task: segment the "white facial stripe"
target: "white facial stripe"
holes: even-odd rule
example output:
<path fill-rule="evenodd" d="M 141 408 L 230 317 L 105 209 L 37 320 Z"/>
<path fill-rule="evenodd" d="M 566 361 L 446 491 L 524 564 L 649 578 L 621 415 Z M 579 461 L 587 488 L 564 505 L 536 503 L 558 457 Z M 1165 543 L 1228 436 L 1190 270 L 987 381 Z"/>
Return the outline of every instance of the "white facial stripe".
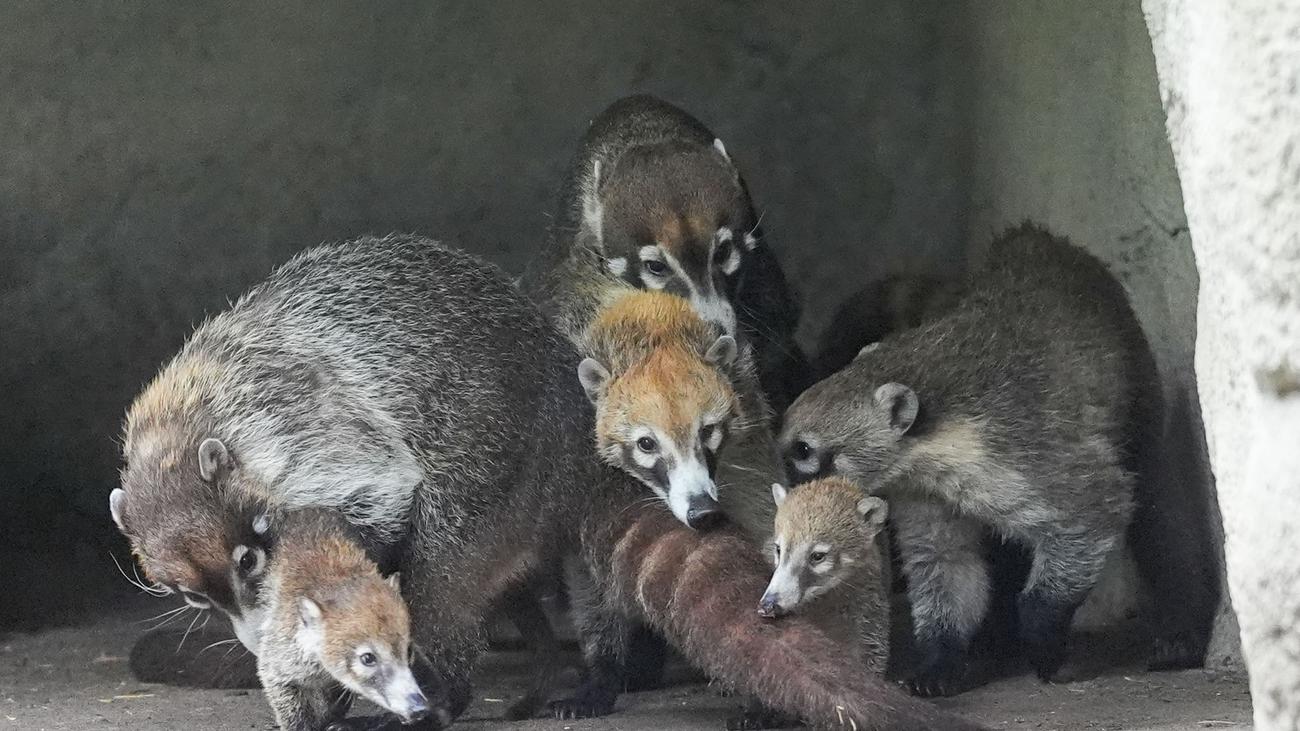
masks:
<path fill-rule="evenodd" d="M 723 437 L 723 430 L 720 424 L 714 426 L 705 445 L 710 451 L 716 451 L 720 445 Z"/>
<path fill-rule="evenodd" d="M 593 163 L 592 172 L 583 192 L 583 220 L 585 225 L 593 234 L 598 245 L 603 248 L 603 206 L 599 198 L 599 191 L 601 172 L 601 162 L 598 160 Z"/>
<path fill-rule="evenodd" d="M 259 652 L 260 641 L 264 628 L 264 624 L 268 618 L 265 608 L 259 607 L 251 609 L 245 609 L 242 616 L 238 618 L 231 616 L 230 621 L 236 635 L 245 648 L 255 655 Z M 317 651 L 322 638 L 314 637 L 315 633 L 299 631 L 299 642 L 303 644 L 305 648 L 310 645 L 311 652 Z M 313 635 L 307 637 L 302 635 Z"/>
<path fill-rule="evenodd" d="M 756 248 L 758 241 L 756 237 L 751 233 L 747 233 L 744 237 L 744 245 L 747 251 L 752 251 Z"/>
<path fill-rule="evenodd" d="M 679 457 L 675 465 L 668 473 L 668 503 L 673 513 L 685 524 L 692 499 L 698 499 L 705 496 L 718 500 L 717 486 L 709 476 L 706 468 L 694 456 L 683 458 Z"/>
<path fill-rule="evenodd" d="M 617 257 L 607 260 L 606 265 L 609 272 L 616 276 L 621 276 L 626 273 L 627 267 L 627 259 L 624 257 Z"/>
<path fill-rule="evenodd" d="M 724 227 L 720 227 L 715 234 L 715 239 L 717 243 L 723 243 L 732 241 L 733 233 L 731 229 Z"/>
<path fill-rule="evenodd" d="M 423 695 L 409 668 L 403 668 L 401 671 L 394 673 L 391 679 L 382 692 L 386 703 L 382 704 L 390 711 L 405 718 L 409 718 L 415 710 L 412 706 L 412 699 L 417 698 L 423 701 Z"/>
<path fill-rule="evenodd" d="M 734 337 L 736 333 L 736 323 L 734 311 L 730 304 L 724 300 L 716 297 L 703 298 L 696 296 L 691 296 L 692 306 L 703 319 L 721 327 L 725 333 Z"/>
<path fill-rule="evenodd" d="M 765 595 L 774 596 L 781 607 L 787 611 L 797 607 L 801 600 L 801 593 L 797 571 L 791 571 L 789 562 L 783 558 L 776 568 L 765 591 Z"/>

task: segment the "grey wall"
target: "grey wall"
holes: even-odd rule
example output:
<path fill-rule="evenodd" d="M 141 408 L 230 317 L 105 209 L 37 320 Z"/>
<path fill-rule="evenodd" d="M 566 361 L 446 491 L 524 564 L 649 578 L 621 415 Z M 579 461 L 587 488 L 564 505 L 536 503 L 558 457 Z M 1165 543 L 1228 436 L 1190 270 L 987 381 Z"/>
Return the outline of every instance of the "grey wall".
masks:
<path fill-rule="evenodd" d="M 239 5 L 195 2 L 7 3 L 0 31 L 0 365 L 0 491 L 9 519 L 0 542 L 0 572 L 25 572 L 21 585 L 49 570 L 51 555 L 76 561 L 88 577 L 99 577 L 112 533 L 104 507 L 117 465 L 115 438 L 128 401 L 196 322 L 305 245 L 366 232 L 412 230 L 433 234 L 517 271 L 539 238 L 559 171 L 590 116 L 620 94 L 649 90 L 679 102 L 715 126 L 749 177 L 771 239 L 809 303 L 811 333 L 831 306 L 877 272 L 895 269 L 952 269 L 960 264 L 965 199 L 957 32 L 936 0 L 898 0 L 854 5 L 654 2 L 489 3 L 411 2 L 378 5 L 341 2 Z M 44 597 L 24 608 L 44 614 L 52 602 Z"/>
<path fill-rule="evenodd" d="M 1042 222 L 1098 255 L 1123 282 L 1156 354 L 1170 408 L 1168 481 L 1160 495 L 1163 510 L 1178 512 L 1206 549 L 1198 566 L 1189 560 L 1188 571 L 1208 570 L 1226 600 L 1222 567 L 1222 533 L 1205 450 L 1193 363 L 1196 328 L 1198 281 L 1179 180 L 1166 131 L 1150 38 L 1138 3 L 1003 2 L 994 7 L 972 2 L 957 21 L 969 28 L 971 57 L 969 238 L 974 260 L 980 256 L 994 230 L 1023 217 Z M 1098 621 L 1126 611 L 1133 602 L 1132 575 L 1119 564 L 1089 607 Z M 1226 603 L 1222 606 L 1210 663 L 1233 663 L 1240 658 L 1236 627 Z"/>

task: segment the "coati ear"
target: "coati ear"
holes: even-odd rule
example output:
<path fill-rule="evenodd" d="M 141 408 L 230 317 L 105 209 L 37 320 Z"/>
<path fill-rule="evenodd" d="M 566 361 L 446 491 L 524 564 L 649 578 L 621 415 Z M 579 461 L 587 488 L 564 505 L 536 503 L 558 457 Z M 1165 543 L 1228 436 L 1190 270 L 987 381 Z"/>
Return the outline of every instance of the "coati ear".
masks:
<path fill-rule="evenodd" d="M 122 533 L 126 532 L 123 516 L 125 507 L 126 494 L 123 488 L 115 488 L 110 492 L 109 502 L 110 512 L 113 520 Z"/>
<path fill-rule="evenodd" d="M 705 360 L 725 370 L 735 363 L 738 352 L 738 346 L 733 336 L 724 334 L 718 337 L 705 354 Z"/>
<path fill-rule="evenodd" d="M 771 487 L 773 499 L 775 504 L 778 508 L 784 503 L 788 495 L 788 490 L 779 483 L 773 483 Z"/>
<path fill-rule="evenodd" d="M 881 344 L 878 340 L 877 342 L 871 343 L 863 347 L 857 354 L 854 359 L 860 358 L 874 351 L 880 347 Z"/>
<path fill-rule="evenodd" d="M 882 498 L 871 496 L 862 497 L 857 503 L 855 508 L 862 519 L 865 529 L 873 536 L 882 530 L 888 516 L 888 505 Z"/>
<path fill-rule="evenodd" d="M 610 377 L 609 371 L 601 364 L 593 358 L 584 358 L 578 365 L 578 377 L 588 397 L 594 405 L 602 395 Z"/>
<path fill-rule="evenodd" d="M 912 389 L 904 385 L 896 383 L 888 383 L 879 387 L 874 394 L 874 398 L 877 405 L 888 414 L 890 428 L 898 435 L 905 434 L 912 426 L 919 412 L 919 399 Z"/>
<path fill-rule="evenodd" d="M 299 604 L 299 613 L 301 622 L 304 629 L 314 632 L 320 630 L 323 619 L 323 612 L 319 604 L 307 597 L 301 597 Z"/>
<path fill-rule="evenodd" d="M 602 162 L 598 160 L 593 163 L 591 175 L 581 191 L 582 213 L 581 225 L 579 235 L 584 238 L 590 239 L 595 248 L 603 251 L 603 206 L 600 200 L 600 187 L 602 167 Z"/>
<path fill-rule="evenodd" d="M 202 441 L 198 448 L 198 459 L 200 475 L 205 482 L 212 482 L 231 466 L 231 461 L 229 453 L 223 442 L 219 439 L 210 437 Z"/>
<path fill-rule="evenodd" d="M 400 572 L 394 572 L 384 579 L 396 591 L 400 592 L 401 586 L 401 579 Z"/>

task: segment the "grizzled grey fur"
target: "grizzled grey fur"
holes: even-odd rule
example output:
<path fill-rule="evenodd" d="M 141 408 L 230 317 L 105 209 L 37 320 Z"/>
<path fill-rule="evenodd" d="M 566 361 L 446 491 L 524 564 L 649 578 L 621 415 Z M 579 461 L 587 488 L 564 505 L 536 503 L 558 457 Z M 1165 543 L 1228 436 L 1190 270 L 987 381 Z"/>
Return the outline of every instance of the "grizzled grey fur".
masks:
<path fill-rule="evenodd" d="M 848 367 L 806 391 L 787 413 L 780 442 L 789 475 L 798 480 L 839 472 L 878 492 L 922 502 L 920 520 L 909 520 L 907 503 L 898 503 L 900 549 L 916 610 L 916 638 L 924 651 L 918 689 L 943 692 L 960 682 L 962 656 L 988 604 L 988 568 L 970 555 L 978 542 L 977 523 L 1031 548 L 1034 562 L 1018 604 L 1021 640 L 1040 677 L 1051 679 L 1063 664 L 1069 622 L 1133 514 L 1135 450 L 1142 448 L 1141 430 L 1152 428 L 1159 395 L 1152 357 L 1121 286 L 1095 258 L 1046 232 L 1027 226 L 1009 232 L 994 243 L 988 264 L 947 314 L 890 337 L 858 356 Z"/>

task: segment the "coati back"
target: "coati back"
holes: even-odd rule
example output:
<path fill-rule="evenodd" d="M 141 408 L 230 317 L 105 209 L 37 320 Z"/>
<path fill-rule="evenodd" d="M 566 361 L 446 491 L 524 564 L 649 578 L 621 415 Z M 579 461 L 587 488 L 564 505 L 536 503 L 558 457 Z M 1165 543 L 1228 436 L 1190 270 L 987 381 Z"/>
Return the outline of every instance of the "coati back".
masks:
<path fill-rule="evenodd" d="M 881 498 L 866 495 L 859 487 L 843 479 L 831 477 L 812 481 L 790 491 L 775 482 L 771 488 L 777 508 L 774 525 L 772 547 L 775 570 L 758 606 L 760 615 L 774 618 L 794 613 L 806 616 L 836 640 L 858 651 L 866 668 L 883 677 L 889 658 L 890 615 L 887 547 L 882 544 L 888 506 Z"/>
<path fill-rule="evenodd" d="M 687 298 L 705 319 L 753 345 L 761 384 L 771 403 L 782 410 L 808 381 L 807 365 L 793 339 L 800 312 L 773 252 L 767 248 L 745 184 L 720 140 L 701 122 L 675 106 L 648 95 L 621 98 L 597 116 L 582 139 L 560 191 L 558 205 L 544 245 L 520 281 L 524 289 L 576 343 L 594 317 L 610 284 L 666 291 Z"/>
<path fill-rule="evenodd" d="M 613 295 L 586 331 L 578 377 L 596 408 L 596 448 L 606 462 L 633 475 L 661 497 L 680 521 L 698 529 L 710 525 L 720 509 L 747 527 L 764 531 L 771 525 L 763 468 L 770 464 L 769 449 L 758 455 L 745 452 L 756 442 L 769 447 L 769 411 L 758 386 L 750 352 L 738 350 L 736 341 L 699 317 L 686 300 L 665 292 L 626 290 Z M 750 464 L 734 462 L 733 446 Z"/>
<path fill-rule="evenodd" d="M 1021 636 L 1026 652 L 1042 679 L 1051 679 L 1063 663 L 1069 621 L 1096 581 L 1102 565 L 1132 516 L 1134 480 L 1130 469 L 1136 424 L 1150 427 L 1159 396 L 1153 362 L 1144 337 L 1120 285 L 1095 258 L 1048 233 L 1028 226 L 1010 231 L 994 244 L 989 262 L 949 313 L 890 337 L 858 356 L 849 366 L 808 390 L 787 413 L 780 441 L 791 480 L 837 473 L 857 480 L 870 491 L 937 503 L 962 519 L 980 522 L 1033 549 L 1034 563 L 1027 586 L 1017 600 Z M 954 673 L 988 604 L 987 566 L 943 567 L 944 557 L 934 556 L 937 565 L 904 565 L 913 594 L 932 591 L 927 583 L 959 572 L 968 588 L 965 601 L 951 603 L 936 616 L 916 616 L 916 637 L 925 658 L 920 675 Z"/>
<path fill-rule="evenodd" d="M 820 338 L 816 355 L 816 368 L 819 378 L 827 377 L 850 363 L 864 347 L 879 342 L 892 333 L 915 327 L 930 318 L 941 314 L 952 307 L 960 293 L 961 282 L 957 279 L 919 275 L 894 275 L 872 282 L 854 294 L 840 305 Z"/>
<path fill-rule="evenodd" d="M 644 488 L 626 474 L 602 464 L 592 449 L 593 416 L 574 374 L 579 358 L 573 346 L 492 266 L 417 237 L 390 237 L 319 247 L 297 257 L 226 312 L 205 324 L 168 369 L 219 376 L 164 381 L 189 385 L 151 394 L 132 423 L 122 488 L 110 496 L 110 508 L 150 579 L 176 592 L 184 581 L 191 600 L 219 607 L 246 622 L 265 613 L 265 561 L 282 548 L 273 521 L 261 518 L 309 495 L 338 506 L 349 523 L 381 513 L 371 501 L 402 494 L 410 508 L 378 524 L 401 541 L 395 552 L 418 654 L 412 670 L 431 707 L 425 727 L 442 728 L 469 704 L 469 672 L 480 649 L 482 620 L 497 599 L 534 565 L 569 548 L 579 553 L 612 626 L 640 612 L 715 677 L 815 723 L 893 724 L 890 728 L 971 728 L 849 667 L 849 657 L 814 628 L 795 622 L 769 628 L 752 610 L 752 597 L 767 580 L 761 558 L 738 548 L 735 530 L 695 534 L 657 506 L 644 505 Z M 385 466 L 411 455 L 419 470 L 415 483 L 356 484 L 339 478 L 361 474 L 353 465 Z M 701 560 L 671 563 L 642 550 L 695 551 Z M 380 438 L 389 424 L 402 439 L 393 445 Z M 362 533 L 367 548 L 391 547 Z M 755 658 L 780 663 L 757 668 Z"/>
<path fill-rule="evenodd" d="M 278 549 L 267 570 L 267 623 L 258 653 L 258 675 L 282 731 L 314 731 L 345 714 L 352 693 L 358 695 L 395 714 L 408 724 L 422 719 L 430 710 L 408 664 L 413 652 L 407 608 L 399 593 L 396 575 L 385 581 L 358 542 L 353 526 L 332 511 L 310 509 L 290 512 L 275 518 Z"/>

